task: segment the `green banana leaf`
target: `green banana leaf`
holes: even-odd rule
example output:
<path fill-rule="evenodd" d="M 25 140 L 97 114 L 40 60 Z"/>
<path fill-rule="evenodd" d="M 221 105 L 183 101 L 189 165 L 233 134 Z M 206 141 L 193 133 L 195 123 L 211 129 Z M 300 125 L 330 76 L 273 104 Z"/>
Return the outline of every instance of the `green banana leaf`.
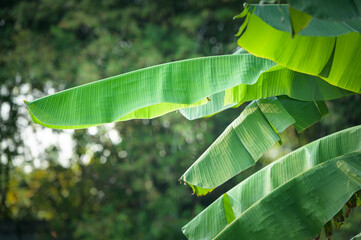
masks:
<path fill-rule="evenodd" d="M 325 112 L 320 110 L 317 103 L 313 102 L 307 102 L 291 99 L 285 96 L 271 98 L 254 101 L 247 106 L 237 119 L 236 118 L 216 140 L 197 160 L 181 177 L 180 180 L 188 184 L 198 196 L 204 195 L 242 171 L 254 165 L 259 159 L 272 145 L 280 140 L 278 133 L 282 132 L 293 123 L 298 131 L 302 131 L 321 119 Z"/>
<path fill-rule="evenodd" d="M 287 4 L 274 4 L 279 7 L 283 5 L 290 9 L 290 15 L 286 14 L 281 9 L 280 11 L 284 20 L 288 20 L 288 18 L 295 19 L 299 22 L 307 22 L 307 19 L 312 18 L 312 20 L 319 20 L 342 24 L 347 23 L 349 24 L 351 28 L 360 30 L 361 11 L 361 2 L 358 0 L 346 0 L 342 1 L 336 0 L 320 0 L 316 1 L 312 0 L 289 0 Z M 267 7 L 272 4 L 262 5 L 263 2 L 271 3 L 275 3 L 278 1 L 270 0 L 260 1 L 259 7 Z"/>
<path fill-rule="evenodd" d="M 241 84 L 235 87 L 225 90 L 225 95 L 224 104 L 242 103 L 248 101 L 273 96 L 286 95 L 292 98 L 303 101 L 324 100 L 330 100 L 344 96 L 352 93 L 337 87 L 333 86 L 330 84 L 317 77 L 293 71 L 279 65 L 277 65 L 261 74 L 256 83 L 252 85 Z"/>
<path fill-rule="evenodd" d="M 181 114 L 189 120 L 192 120 L 205 117 L 209 117 L 214 115 L 217 113 L 235 106 L 237 106 L 240 104 L 233 103 L 225 105 L 224 106 L 225 98 L 225 91 L 221 91 L 209 97 L 209 102 L 206 104 L 199 106 L 192 107 L 181 109 L 179 110 Z"/>
<path fill-rule="evenodd" d="M 361 150 L 329 160 L 314 167 L 296 176 L 280 186 L 265 197 L 261 199 L 244 212 L 217 235 L 214 239 L 217 240 L 225 239 L 230 240 L 246 239 L 250 240 L 267 239 L 271 240 L 286 239 L 293 239 L 298 240 L 309 239 L 317 236 L 322 226 L 341 210 L 344 205 L 353 194 L 361 189 Z"/>
<path fill-rule="evenodd" d="M 292 98 L 303 101 L 320 101 L 336 99 L 353 93 L 340 88 L 336 87 L 317 77 L 293 71 L 279 65 L 277 65 L 260 73 L 255 83 L 251 85 L 241 84 L 237 86 L 218 93 L 209 97 L 210 101 L 206 104 L 199 106 L 182 109 L 180 111 L 186 118 L 191 120 L 203 117 L 211 116 L 230 107 L 238 106 L 244 102 L 264 98 L 275 96 L 286 95 Z"/>
<path fill-rule="evenodd" d="M 224 101 L 225 91 L 221 91 L 221 92 L 216 93 L 208 97 L 209 103 L 198 106 L 185 108 L 179 110 L 181 114 L 189 120 L 192 120 L 205 117 L 209 117 L 215 115 L 215 114 L 232 107 L 237 106 L 237 104 L 232 104 L 224 105 Z M 240 48 L 233 54 L 249 54 L 244 49 Z M 271 67 L 271 63 L 269 66 Z"/>
<path fill-rule="evenodd" d="M 361 233 L 358 234 L 351 239 L 352 240 L 360 240 L 361 238 Z"/>
<path fill-rule="evenodd" d="M 63 129 L 68 128 L 84 128 L 117 121 L 128 120 L 134 118 L 153 118 L 178 109 L 188 107 L 200 105 L 209 102 L 206 98 L 216 93 L 241 84 L 253 84 L 257 81 L 259 74 L 275 65 L 272 61 L 255 57 L 247 53 L 243 54 L 217 56 L 198 58 L 163 64 L 135 71 L 66 90 L 31 102 L 26 102 L 30 114 L 34 122 L 47 127 Z"/>
<path fill-rule="evenodd" d="M 343 21 L 341 22 L 324 20 L 315 18 L 310 19 L 310 15 L 298 11 L 293 8 L 289 8 L 287 4 L 269 4 L 262 6 L 255 4 L 246 5 L 246 12 L 251 12 L 272 27 L 285 32 L 289 32 L 291 35 L 293 30 L 295 30 L 294 32 L 300 35 L 307 36 L 318 36 L 333 37 L 342 35 L 347 33 L 354 32 L 361 33 L 361 18 L 355 19 L 351 21 Z"/>
<path fill-rule="evenodd" d="M 249 12 L 247 12 L 247 20 L 244 24 L 243 31 L 238 41 L 240 46 L 256 56 L 270 59 L 275 62 L 292 70 L 320 77 L 331 84 L 357 93 L 361 93 L 360 71 L 361 67 L 361 34 L 353 32 L 335 37 L 315 37 L 295 35 L 293 39 L 289 33 L 278 30 L 272 27 L 263 21 L 256 15 Z M 269 18 L 274 18 L 270 14 Z"/>
<path fill-rule="evenodd" d="M 227 192 L 233 212 L 236 218 L 240 216 L 250 208 L 256 204 L 262 199 L 266 199 L 273 191 L 290 180 L 304 172 L 330 159 L 356 151 L 361 150 L 361 126 L 357 126 L 327 136 L 302 147 L 294 151 L 272 163 L 251 176 Z M 219 198 L 181 229 L 187 238 L 196 240 L 201 239 L 212 239 L 224 229 L 229 224 L 226 217 L 227 213 L 225 209 L 223 198 Z M 263 227 L 271 229 L 283 227 L 283 225 L 278 223 L 272 226 L 261 224 L 256 224 L 250 227 L 250 231 L 258 227 Z M 303 198 L 314 196 L 307 194 L 297 194 L 297 199 L 292 198 L 293 195 L 288 196 L 290 201 L 298 200 L 307 203 L 308 199 Z M 272 214 L 275 210 L 270 210 L 265 216 Z M 332 204 L 332 200 L 325 205 Z M 287 230 L 294 230 L 292 226 Z M 290 237 L 284 239 L 294 239 Z M 252 238 L 243 238 L 247 240 Z M 267 238 L 258 238 L 261 239 L 269 239 Z M 319 226 L 318 231 L 321 231 Z"/>
<path fill-rule="evenodd" d="M 246 101 L 273 96 L 286 95 L 299 100 L 328 100 L 341 97 L 352 93 L 333 86 L 317 77 L 296 73 L 279 66 L 275 66 L 274 62 L 266 59 L 258 58 L 248 53 L 237 53 L 233 55 L 227 55 L 192 59 L 159 65 L 143 69 L 87 84 L 60 92 L 31 102 L 26 102 L 30 114 L 34 122 L 47 127 L 63 129 L 68 128 L 84 128 L 111 122 L 135 119 L 145 119 L 154 118 L 182 108 L 181 113 L 189 119 L 193 119 L 212 115 L 228 108 L 237 106 Z M 309 89 L 305 89 L 303 81 L 307 81 Z M 262 77 L 266 74 L 267 78 Z"/>
<path fill-rule="evenodd" d="M 357 0 L 316 0 L 318 1 L 312 0 L 289 0 L 288 2 L 290 6 L 301 11 L 306 13 L 316 18 L 334 21 L 339 21 L 341 22 L 360 18 L 361 14 L 361 1 Z"/>
<path fill-rule="evenodd" d="M 308 14 L 291 7 L 288 8 L 289 12 L 289 17 L 291 28 L 291 32 L 292 36 L 299 33 L 309 25 L 313 17 Z"/>

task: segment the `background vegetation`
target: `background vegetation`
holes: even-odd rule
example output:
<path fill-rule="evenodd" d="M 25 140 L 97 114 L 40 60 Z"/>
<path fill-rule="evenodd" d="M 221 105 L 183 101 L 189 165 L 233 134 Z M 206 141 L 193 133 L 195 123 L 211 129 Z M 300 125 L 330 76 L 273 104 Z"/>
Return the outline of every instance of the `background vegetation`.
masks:
<path fill-rule="evenodd" d="M 328 103 L 331 114 L 322 121 L 297 137 L 295 130 L 291 128 L 283 134 L 283 145 L 272 148 L 256 166 L 213 192 L 206 198 L 189 197 L 191 190 L 187 187 L 180 186 L 177 180 L 192 162 L 209 146 L 231 121 L 239 115 L 242 109 L 231 109 L 212 118 L 193 121 L 186 120 L 177 112 L 157 119 L 129 121 L 85 130 L 69 131 L 65 133 L 53 130 L 43 131 L 42 127 L 31 124 L 22 100 L 29 100 L 81 84 L 159 63 L 194 57 L 230 53 L 236 49 L 236 33 L 240 23 L 231 19 L 242 10 L 242 2 L 230 0 L 216 1 L 152 1 L 148 0 L 122 1 L 109 0 L 101 1 L 62 1 L 58 0 L 18 1 L 5 0 L 0 3 L 0 207 L 0 238 L 47 239 L 182 239 L 181 227 L 226 190 L 264 164 L 306 143 L 341 129 L 359 124 L 361 120 L 360 96 L 352 96 Z M 361 225 L 361 213 L 354 213 L 333 239 L 347 239 L 359 232 Z M 70 146 L 70 155 L 64 155 L 64 145 Z"/>

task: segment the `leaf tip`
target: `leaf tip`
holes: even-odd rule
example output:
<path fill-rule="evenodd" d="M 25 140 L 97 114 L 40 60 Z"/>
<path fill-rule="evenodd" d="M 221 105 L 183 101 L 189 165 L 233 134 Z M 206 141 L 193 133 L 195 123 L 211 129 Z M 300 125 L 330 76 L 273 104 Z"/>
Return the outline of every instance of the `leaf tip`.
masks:
<path fill-rule="evenodd" d="M 177 180 L 181 183 L 184 183 L 184 185 L 189 185 L 192 189 L 192 195 L 196 195 L 198 197 L 204 196 L 213 191 L 216 188 L 205 188 L 199 187 L 195 185 L 189 183 L 184 180 L 185 179 L 180 178 L 180 179 Z"/>

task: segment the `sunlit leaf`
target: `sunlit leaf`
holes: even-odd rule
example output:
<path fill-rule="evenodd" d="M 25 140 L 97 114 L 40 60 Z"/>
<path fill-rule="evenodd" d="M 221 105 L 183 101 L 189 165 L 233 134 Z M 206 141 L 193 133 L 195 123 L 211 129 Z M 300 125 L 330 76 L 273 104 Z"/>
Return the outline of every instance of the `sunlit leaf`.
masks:
<path fill-rule="evenodd" d="M 292 36 L 299 33 L 300 32 L 308 26 L 312 18 L 311 16 L 307 14 L 292 7 L 289 7 L 289 16 L 292 28 L 291 27 L 292 35 Z"/>
<path fill-rule="evenodd" d="M 321 119 L 322 115 L 315 102 L 309 102 L 299 101 L 283 96 L 254 101 L 247 106 L 237 119 L 230 124 L 227 128 L 216 140 L 179 179 L 189 184 L 197 195 L 204 195 L 242 171 L 254 165 L 259 159 L 272 145 L 280 140 L 278 133 L 282 132 L 289 126 L 294 124 L 297 130 L 302 131 Z"/>
<path fill-rule="evenodd" d="M 153 118 L 177 109 L 199 105 L 209 102 L 206 98 L 216 93 L 240 84 L 254 84 L 262 72 L 275 65 L 272 61 L 255 57 L 249 54 L 238 54 L 234 55 L 228 55 L 198 58 L 163 64 L 135 71 L 95 82 L 70 89 L 27 103 L 28 109 L 34 122 L 50 128 L 83 128 L 117 121 L 128 120 L 134 118 Z"/>
<path fill-rule="evenodd" d="M 224 104 L 242 103 L 246 101 L 254 100 L 273 96 L 286 95 L 292 98 L 305 101 L 322 100 L 329 100 L 341 97 L 350 94 L 349 92 L 337 87 L 333 86 L 330 84 L 317 77 L 292 71 L 284 67 L 278 65 L 261 74 L 257 82 L 252 85 L 247 85 L 241 84 L 235 87 L 225 90 L 225 100 Z"/>
<path fill-rule="evenodd" d="M 361 151 L 356 151 L 324 162 L 298 175 L 281 185 L 272 192 L 257 202 L 245 211 L 215 237 L 214 239 L 225 239 L 229 240 L 236 239 L 267 239 L 271 240 L 282 239 L 309 239 L 318 235 L 322 226 L 332 218 L 355 192 L 361 189 Z M 326 232 L 328 236 L 332 228 L 328 228 Z"/>
<path fill-rule="evenodd" d="M 217 93 L 210 96 L 209 98 L 209 102 L 200 106 L 190 107 L 188 108 L 180 109 L 180 113 L 187 118 L 187 119 L 192 120 L 204 117 L 209 117 L 215 114 L 227 109 L 235 106 L 239 104 L 233 103 L 225 105 L 224 106 L 225 98 L 225 91 L 222 91 Z"/>
<path fill-rule="evenodd" d="M 188 119 L 194 119 L 213 115 L 228 108 L 240 105 L 245 102 L 274 96 L 286 95 L 297 100 L 308 101 L 329 100 L 339 98 L 353 93 L 337 87 L 336 87 L 317 77 L 292 71 L 282 66 L 277 65 L 261 73 L 258 77 L 257 82 L 251 85 L 241 84 L 237 86 L 218 93 L 209 97 L 211 101 L 203 105 L 185 109 L 181 109 L 181 113 Z"/>
<path fill-rule="evenodd" d="M 263 21 L 255 14 L 249 13 L 249 20 L 246 29 L 239 39 L 238 44 L 251 53 L 257 56 L 270 59 L 290 69 L 312 75 L 319 76 L 331 84 L 357 93 L 361 93 L 361 85 L 360 76 L 361 63 L 360 59 L 361 53 L 361 34 L 353 32 L 335 37 L 315 37 L 295 35 L 293 39 L 291 34 L 275 29 Z M 273 19 L 274 15 L 269 17 Z"/>
<path fill-rule="evenodd" d="M 356 151 L 361 150 L 361 125 L 338 132 L 315 141 L 296 150 L 265 167 L 242 182 L 227 192 L 234 213 L 237 218 L 247 211 L 251 207 L 259 203 L 259 200 L 268 198 L 270 193 L 296 176 L 330 159 L 349 153 Z M 191 221 L 181 229 L 189 239 L 212 239 L 228 225 L 225 216 L 225 212 L 217 206 L 222 203 L 222 198 L 220 197 Z M 279 210 L 267 210 L 270 211 L 259 219 L 268 218 L 262 224 L 258 223 L 251 226 L 246 224 L 249 230 L 244 232 L 252 231 L 262 226 L 263 231 L 279 228 L 289 231 L 295 229 L 287 224 L 273 223 L 273 225 L 267 225 L 270 217 Z M 295 188 L 296 192 L 288 195 L 288 199 L 290 204 L 294 202 L 302 202 L 307 204 L 310 199 L 311 202 L 314 195 L 298 193 Z M 333 200 L 328 200 L 321 208 L 321 209 L 328 205 L 332 205 Z M 294 210 L 289 210 L 292 214 L 300 209 L 296 206 Z M 332 189 L 335 185 L 329 184 L 325 189 Z M 272 199 L 276 205 L 279 199 Z M 318 233 L 321 229 L 322 225 L 317 227 Z M 244 239 L 253 239 L 250 235 Z M 288 204 L 281 203 L 286 207 Z M 323 184 L 325 180 L 320 180 Z M 290 216 L 287 212 L 285 216 Z M 260 239 L 270 239 L 261 237 Z M 309 206 L 313 205 L 310 202 Z M 301 217 L 298 219 L 305 219 Z"/>

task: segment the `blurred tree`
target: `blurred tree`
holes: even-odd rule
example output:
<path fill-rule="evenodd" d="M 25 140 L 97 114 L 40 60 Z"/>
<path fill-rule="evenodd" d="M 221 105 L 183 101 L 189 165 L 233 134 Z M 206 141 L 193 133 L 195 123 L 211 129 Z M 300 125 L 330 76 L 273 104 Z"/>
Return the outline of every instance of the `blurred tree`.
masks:
<path fill-rule="evenodd" d="M 118 1 L 110 0 L 98 2 L 94 1 L 4 1 L 0 3 L 0 23 L 1 135 L 1 188 L 1 218 L 19 221 L 40 219 L 48 221 L 47 233 L 37 233 L 46 239 L 50 236 L 63 239 L 98 239 L 100 233 L 109 238 L 142 239 L 182 238 L 180 228 L 194 213 L 195 205 L 198 211 L 202 208 L 186 196 L 190 194 L 189 189 L 177 187 L 177 180 L 182 172 L 217 135 L 239 111 L 235 110 L 227 116 L 210 121 L 197 121 L 190 125 L 176 113 L 157 120 L 119 123 L 115 127 L 97 128 L 96 133 L 87 131 L 76 131 L 73 137 L 76 145 L 70 167 L 61 166 L 59 162 L 67 161 L 60 158 L 59 145 L 49 146 L 44 153 L 34 156 L 31 148 L 23 143 L 24 132 L 38 132 L 38 128 L 30 127 L 22 100 L 36 98 L 80 84 L 167 61 L 207 55 L 231 53 L 236 47 L 234 34 L 239 24 L 231 19 L 238 11 L 242 3 L 237 1 Z M 211 200 L 194 199 L 201 204 L 208 204 Z M 119 139 L 112 143 L 110 132 Z M 40 167 L 34 163 L 39 160 L 44 164 Z M 217 128 L 213 121 L 218 121 Z"/>

